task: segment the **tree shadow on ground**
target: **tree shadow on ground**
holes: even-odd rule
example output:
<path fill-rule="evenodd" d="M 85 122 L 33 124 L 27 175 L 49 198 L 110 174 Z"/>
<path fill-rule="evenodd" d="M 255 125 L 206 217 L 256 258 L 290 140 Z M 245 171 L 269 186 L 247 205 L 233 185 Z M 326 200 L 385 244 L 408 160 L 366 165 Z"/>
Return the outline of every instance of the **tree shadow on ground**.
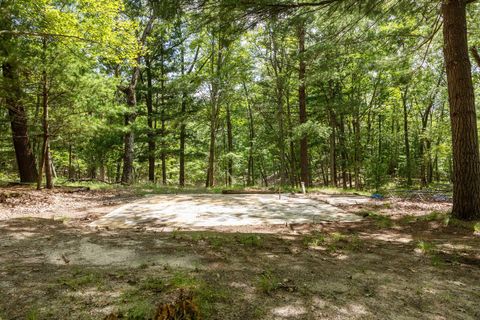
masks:
<path fill-rule="evenodd" d="M 190 232 L 150 232 L 135 230 L 97 230 L 90 228 L 73 228 L 59 221 L 39 219 L 17 219 L 0 222 L 0 317 L 7 319 L 101 319 L 110 313 L 120 312 L 127 318 L 148 318 L 156 304 L 168 302 L 177 289 L 191 290 L 205 319 L 467 319 L 479 319 L 480 312 L 480 239 L 464 229 L 442 227 L 434 223 L 395 224 L 385 229 L 368 220 L 360 223 L 335 223 L 319 225 L 300 225 L 277 234 L 245 234 L 220 232 L 213 230 Z"/>

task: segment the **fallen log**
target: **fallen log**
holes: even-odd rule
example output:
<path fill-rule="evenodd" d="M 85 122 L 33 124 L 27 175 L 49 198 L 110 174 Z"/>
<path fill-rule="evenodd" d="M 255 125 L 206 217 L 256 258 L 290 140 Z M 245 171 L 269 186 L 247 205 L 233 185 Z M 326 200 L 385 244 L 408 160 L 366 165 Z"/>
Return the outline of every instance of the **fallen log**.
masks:
<path fill-rule="evenodd" d="M 222 190 L 222 194 L 234 195 L 235 194 L 277 194 L 280 192 L 273 190 Z"/>

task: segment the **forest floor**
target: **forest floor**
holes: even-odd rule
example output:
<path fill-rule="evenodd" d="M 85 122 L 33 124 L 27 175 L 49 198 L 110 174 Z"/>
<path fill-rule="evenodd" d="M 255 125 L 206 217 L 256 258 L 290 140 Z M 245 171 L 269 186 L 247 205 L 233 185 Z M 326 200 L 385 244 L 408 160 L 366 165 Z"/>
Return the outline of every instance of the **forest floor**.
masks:
<path fill-rule="evenodd" d="M 151 319 L 155 313 L 184 309 L 188 312 L 197 312 L 206 319 L 480 319 L 480 237 L 472 224 L 461 223 L 448 218 L 449 203 L 395 198 L 360 203 L 345 201 L 351 196 L 316 194 L 312 198 L 359 217 L 357 222 L 330 222 L 266 225 L 252 230 L 234 226 L 217 229 L 162 232 L 139 226 L 128 228 L 94 228 L 90 225 L 124 204 L 144 199 L 137 194 L 124 190 L 93 191 L 62 189 L 38 192 L 22 187 L 0 189 L 0 194 L 7 194 L 0 200 L 0 319 L 105 319 Z"/>

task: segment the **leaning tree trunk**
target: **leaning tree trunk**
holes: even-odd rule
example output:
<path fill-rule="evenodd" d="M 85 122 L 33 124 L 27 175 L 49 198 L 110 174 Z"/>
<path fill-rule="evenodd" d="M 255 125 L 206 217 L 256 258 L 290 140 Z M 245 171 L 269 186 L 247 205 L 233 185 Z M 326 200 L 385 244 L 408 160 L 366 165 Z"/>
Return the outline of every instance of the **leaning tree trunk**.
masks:
<path fill-rule="evenodd" d="M 444 53 L 446 66 L 451 120 L 453 149 L 453 207 L 452 212 L 454 216 L 460 219 L 469 220 L 480 218 L 480 162 L 476 113 L 470 62 L 468 52 L 466 12 L 466 0 L 444 0 L 442 7 L 444 22 L 443 30 L 444 34 Z"/>

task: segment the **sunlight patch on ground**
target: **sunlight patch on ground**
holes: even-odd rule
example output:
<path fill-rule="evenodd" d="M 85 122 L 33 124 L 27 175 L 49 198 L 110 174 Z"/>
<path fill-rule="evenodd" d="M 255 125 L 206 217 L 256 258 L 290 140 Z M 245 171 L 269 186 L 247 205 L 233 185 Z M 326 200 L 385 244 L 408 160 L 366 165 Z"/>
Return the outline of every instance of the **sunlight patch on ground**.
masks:
<path fill-rule="evenodd" d="M 239 226 L 278 225 L 288 223 L 316 223 L 324 221 L 339 221 L 352 222 L 362 220 L 358 216 L 351 214 L 331 205 L 298 195 L 282 195 L 279 199 L 279 195 L 219 195 L 206 194 L 202 195 L 165 195 L 155 196 L 117 209 L 91 224 L 97 227 L 122 227 L 151 226 L 189 228 L 225 226 Z"/>
<path fill-rule="evenodd" d="M 272 310 L 272 314 L 279 317 L 285 318 L 298 317 L 303 315 L 307 313 L 307 310 L 302 306 L 291 305 L 287 305 L 285 306 L 277 307 Z"/>

